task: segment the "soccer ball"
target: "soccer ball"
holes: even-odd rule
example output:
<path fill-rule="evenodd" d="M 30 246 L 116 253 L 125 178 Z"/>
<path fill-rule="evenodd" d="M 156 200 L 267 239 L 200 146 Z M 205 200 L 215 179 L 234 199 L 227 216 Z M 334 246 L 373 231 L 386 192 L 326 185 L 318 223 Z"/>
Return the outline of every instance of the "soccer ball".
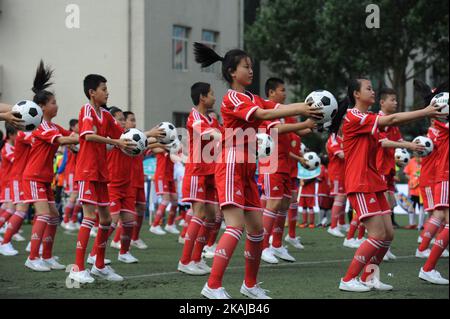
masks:
<path fill-rule="evenodd" d="M 168 145 L 168 149 L 171 154 L 177 154 L 181 151 L 182 147 L 181 141 L 177 138 L 175 141 Z"/>
<path fill-rule="evenodd" d="M 410 159 L 410 155 L 408 151 L 405 149 L 400 148 L 396 148 L 395 151 L 395 159 L 396 163 L 399 167 L 403 167 L 407 165 Z"/>
<path fill-rule="evenodd" d="M 445 107 L 441 109 L 440 112 L 447 113 L 449 112 L 449 106 L 448 102 L 449 98 L 449 93 L 447 92 L 442 92 L 436 95 L 435 95 L 431 101 L 431 103 L 436 102 L 436 105 L 439 106 L 443 106 Z"/>
<path fill-rule="evenodd" d="M 301 143 L 301 154 L 305 154 L 306 152 L 306 148 L 305 144 Z"/>
<path fill-rule="evenodd" d="M 130 156 L 137 156 L 143 153 L 147 147 L 147 137 L 142 132 L 137 129 L 133 128 L 129 129 L 128 129 L 121 135 L 120 139 L 127 139 L 131 140 L 136 143 L 136 147 L 135 148 L 132 152 L 128 152 L 124 150 L 122 150 L 124 153 Z"/>
<path fill-rule="evenodd" d="M 174 141 L 178 139 L 176 127 L 171 123 L 167 122 L 163 122 L 159 124 L 158 127 L 159 128 L 163 129 L 166 135 L 158 140 L 161 144 L 170 144 L 174 142 Z"/>
<path fill-rule="evenodd" d="M 321 162 L 321 161 L 317 153 L 313 152 L 306 152 L 303 156 L 306 161 L 305 167 L 309 170 L 314 170 L 318 168 L 320 166 Z"/>
<path fill-rule="evenodd" d="M 325 90 L 316 90 L 309 94 L 305 99 L 305 103 L 310 104 L 311 103 L 317 107 L 323 107 L 324 116 L 322 120 L 317 121 L 317 123 L 324 124 L 324 128 L 330 125 L 332 120 L 337 113 L 338 109 L 338 104 L 336 98 L 329 92 Z"/>
<path fill-rule="evenodd" d="M 428 155 L 433 151 L 434 147 L 432 140 L 427 137 L 421 136 L 417 136 L 413 141 L 413 143 L 416 143 L 424 146 L 426 150 L 422 151 L 419 151 L 412 153 L 416 156 L 420 157 L 424 157 Z"/>
<path fill-rule="evenodd" d="M 270 135 L 263 133 L 258 133 L 260 134 L 256 134 L 257 142 L 257 147 L 256 156 L 260 158 L 262 158 L 267 157 L 271 155 L 274 149 L 274 143 L 272 138 Z"/>
<path fill-rule="evenodd" d="M 43 115 L 42 109 L 38 105 L 31 101 L 27 100 L 24 100 L 19 102 L 13 106 L 12 111 L 17 113 L 16 116 L 24 121 L 24 127 L 25 127 L 24 131 L 28 131 L 27 132 L 35 130 L 41 123 Z"/>

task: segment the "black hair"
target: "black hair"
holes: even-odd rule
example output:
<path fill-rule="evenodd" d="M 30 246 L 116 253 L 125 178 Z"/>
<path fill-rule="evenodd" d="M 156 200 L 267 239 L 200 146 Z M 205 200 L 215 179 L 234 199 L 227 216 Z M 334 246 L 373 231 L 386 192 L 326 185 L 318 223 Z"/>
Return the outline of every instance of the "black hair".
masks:
<path fill-rule="evenodd" d="M 17 134 L 17 129 L 15 127 L 8 123 L 5 123 L 6 135 L 6 139 L 8 139 L 13 135 Z"/>
<path fill-rule="evenodd" d="M 89 89 L 90 90 L 94 90 L 94 91 L 99 87 L 101 83 L 107 83 L 107 82 L 106 78 L 100 75 L 94 74 L 90 74 L 85 77 L 84 82 L 84 92 L 87 98 L 90 99 Z"/>
<path fill-rule="evenodd" d="M 109 108 L 109 111 L 112 116 L 115 117 L 116 114 L 120 112 L 124 113 L 123 112 L 120 108 L 113 106 Z"/>
<path fill-rule="evenodd" d="M 46 89 L 54 83 L 49 82 L 53 74 L 53 70 L 45 67 L 42 59 L 38 66 L 34 80 L 32 90 L 35 94 L 33 98 L 33 102 L 39 105 L 45 105 L 55 94 L 46 90 Z"/>
<path fill-rule="evenodd" d="M 437 94 L 443 92 L 448 92 L 449 90 L 449 82 L 448 80 L 440 84 L 435 88 L 433 89 L 421 80 L 416 80 L 415 78 L 414 83 L 414 90 L 417 91 L 422 98 L 424 102 L 425 106 L 430 104 L 433 97 Z"/>
<path fill-rule="evenodd" d="M 127 111 L 123 112 L 123 113 L 126 120 L 127 120 L 130 115 L 136 115 L 132 112 L 130 111 Z"/>
<path fill-rule="evenodd" d="M 78 125 L 79 120 L 77 119 L 71 119 L 69 122 L 69 127 L 71 128 L 75 126 L 77 123 Z"/>
<path fill-rule="evenodd" d="M 204 68 L 209 66 L 219 61 L 223 62 L 222 63 L 222 76 L 230 85 L 233 81 L 231 73 L 235 71 L 242 59 L 247 58 L 251 58 L 245 51 L 238 49 L 234 49 L 226 53 L 224 57 L 219 56 L 213 49 L 201 43 L 195 42 L 194 45 L 194 49 L 195 61 L 200 64 Z"/>
<path fill-rule="evenodd" d="M 348 95 L 349 96 L 347 96 L 350 102 L 352 108 L 353 107 L 354 107 L 356 103 L 354 96 L 354 92 L 356 91 L 360 91 L 361 89 L 362 79 L 352 79 L 349 81 L 348 88 L 348 92 L 347 90 Z"/>
<path fill-rule="evenodd" d="M 380 100 L 384 100 L 386 99 L 388 95 L 397 95 L 396 91 L 394 89 L 387 87 L 383 87 L 382 89 L 381 87 L 379 94 Z"/>
<path fill-rule="evenodd" d="M 272 77 L 268 79 L 265 84 L 265 91 L 266 97 L 269 97 L 269 94 L 270 90 L 276 90 L 280 85 L 284 85 L 285 83 L 282 79 L 274 77 Z"/>
<path fill-rule="evenodd" d="M 206 97 L 210 91 L 211 85 L 208 83 L 201 82 L 197 82 L 191 86 L 191 98 L 194 105 L 197 106 L 199 105 L 201 96 Z"/>

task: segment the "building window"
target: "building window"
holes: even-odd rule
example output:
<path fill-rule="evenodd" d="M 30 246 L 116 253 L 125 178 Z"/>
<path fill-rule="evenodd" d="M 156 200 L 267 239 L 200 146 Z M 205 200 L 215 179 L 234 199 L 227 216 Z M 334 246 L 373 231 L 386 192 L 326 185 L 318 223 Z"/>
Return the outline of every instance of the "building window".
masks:
<path fill-rule="evenodd" d="M 202 30 L 202 43 L 208 46 L 217 52 L 218 48 L 218 39 L 219 33 L 214 31 L 206 30 Z M 215 73 L 216 69 L 215 64 L 211 66 L 206 68 L 202 68 L 202 72 Z"/>
<path fill-rule="evenodd" d="M 188 48 L 189 32 L 189 28 L 184 27 L 180 26 L 173 26 L 172 49 L 172 57 L 173 69 L 183 71 L 188 69 Z"/>

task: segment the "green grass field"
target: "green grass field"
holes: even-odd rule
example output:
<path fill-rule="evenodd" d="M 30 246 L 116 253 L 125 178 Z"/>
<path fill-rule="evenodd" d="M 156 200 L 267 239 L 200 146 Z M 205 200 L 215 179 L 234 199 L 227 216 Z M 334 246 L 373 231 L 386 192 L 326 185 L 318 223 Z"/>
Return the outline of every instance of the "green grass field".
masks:
<path fill-rule="evenodd" d="M 157 236 L 148 232 L 148 227 L 143 225 L 142 238 L 150 247 L 146 250 L 133 249 L 133 254 L 141 261 L 137 264 L 127 265 L 117 261 L 117 251 L 108 247 L 107 256 L 113 260 L 113 268 L 127 279 L 123 282 L 114 283 L 98 280 L 94 283 L 77 289 L 67 289 L 65 281 L 67 274 L 63 271 L 54 271 L 47 273 L 36 273 L 25 267 L 24 263 L 27 256 L 25 252 L 26 242 L 12 242 L 20 252 L 19 256 L 11 257 L 0 256 L 0 298 L 79 298 L 83 299 L 98 298 L 138 298 L 181 299 L 201 298 L 200 292 L 207 277 L 193 277 L 179 273 L 176 269 L 182 246 L 176 242 L 177 237 L 173 235 Z M 393 262 L 383 263 L 381 267 L 382 280 L 394 286 L 394 291 L 386 293 L 376 292 L 361 294 L 339 292 L 338 287 L 339 280 L 353 256 L 354 250 L 343 247 L 342 240 L 329 236 L 324 229 L 299 230 L 306 250 L 299 251 L 289 248 L 297 263 L 282 263 L 273 267 L 262 262 L 259 279 L 273 298 L 314 299 L 356 298 L 385 299 L 399 299 L 430 298 L 434 299 L 449 298 L 449 286 L 438 286 L 427 283 L 418 279 L 418 272 L 424 260 L 413 257 L 415 251 L 418 232 L 410 230 L 397 230 L 392 251 L 400 258 Z M 238 293 L 244 274 L 243 240 L 242 240 L 225 275 L 224 286 L 233 298 L 244 298 Z M 60 262 L 67 264 L 74 262 L 76 234 L 67 234 L 59 227 L 54 250 L 56 255 L 60 257 Z M 449 259 L 440 259 L 438 269 L 444 277 L 449 278 Z M 30 226 L 25 225 L 23 235 L 29 238 Z M 401 222 L 407 222 L 401 218 L 397 218 Z M 94 242 L 91 237 L 90 246 Z"/>

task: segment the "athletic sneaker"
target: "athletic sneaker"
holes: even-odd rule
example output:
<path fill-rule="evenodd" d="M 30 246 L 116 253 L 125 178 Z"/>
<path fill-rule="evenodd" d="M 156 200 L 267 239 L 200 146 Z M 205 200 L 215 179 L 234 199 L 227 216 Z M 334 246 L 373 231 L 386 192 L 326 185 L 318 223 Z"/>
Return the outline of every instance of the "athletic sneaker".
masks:
<path fill-rule="evenodd" d="M 381 291 L 389 291 L 393 289 L 393 286 L 386 284 L 382 283 L 378 278 L 373 277 L 372 279 L 366 282 L 361 281 L 362 284 L 369 288 Z"/>
<path fill-rule="evenodd" d="M 179 223 L 178 222 L 178 226 L 183 227 L 184 227 L 186 223 L 184 219 L 181 219 Z"/>
<path fill-rule="evenodd" d="M 66 222 L 62 221 L 60 226 L 64 229 L 68 230 L 72 230 L 69 228 L 69 223 L 64 223 Z"/>
<path fill-rule="evenodd" d="M 4 238 L 0 235 L 0 242 L 3 242 Z"/>
<path fill-rule="evenodd" d="M 62 270 L 66 269 L 66 266 L 61 264 L 53 257 L 52 257 L 48 259 L 42 259 L 42 260 L 50 269 L 55 270 Z"/>
<path fill-rule="evenodd" d="M 161 227 L 161 226 L 157 225 L 159 226 L 151 226 L 150 228 L 150 232 L 151 232 L 157 235 L 165 235 L 166 233 Z"/>
<path fill-rule="evenodd" d="M 98 230 L 98 229 L 97 227 L 93 227 L 92 229 L 91 227 L 90 233 L 90 237 L 96 238 Z"/>
<path fill-rule="evenodd" d="M 18 251 L 14 249 L 14 248 L 10 242 L 5 244 L 0 245 L 0 254 L 2 254 L 4 256 L 14 256 L 18 254 Z"/>
<path fill-rule="evenodd" d="M 209 273 L 204 270 L 197 267 L 193 261 L 192 260 L 189 264 L 185 265 L 180 262 L 178 264 L 177 270 L 184 273 L 195 276 L 201 276 L 205 275 Z"/>
<path fill-rule="evenodd" d="M 69 221 L 69 228 L 73 230 L 79 230 L 81 226 L 82 225 L 78 222 L 75 222 L 75 223 L 71 221 Z"/>
<path fill-rule="evenodd" d="M 441 276 L 441 274 L 436 270 L 432 270 L 428 272 L 425 272 L 421 267 L 419 274 L 419 278 L 434 284 L 443 285 L 448 285 L 449 283 L 449 281 Z"/>
<path fill-rule="evenodd" d="M 338 228 L 338 227 L 333 228 L 329 227 L 327 230 L 327 232 L 333 236 L 342 238 L 346 236 L 340 232 Z"/>
<path fill-rule="evenodd" d="M 316 227 L 315 224 L 310 224 L 309 223 L 308 228 L 313 229 Z"/>
<path fill-rule="evenodd" d="M 349 224 L 342 224 L 344 225 L 339 225 L 337 226 L 340 232 L 348 232 L 350 227 Z"/>
<path fill-rule="evenodd" d="M 122 262 L 127 264 L 138 263 L 138 259 L 133 256 L 128 252 L 124 254 L 118 254 L 118 260 Z"/>
<path fill-rule="evenodd" d="M 87 259 L 87 263 L 91 265 L 95 265 L 96 259 L 96 255 L 93 256 L 89 255 Z M 104 264 L 107 265 L 111 264 L 111 260 L 106 258 L 104 260 Z"/>
<path fill-rule="evenodd" d="M 353 238 L 349 239 L 346 238 L 343 243 L 344 248 L 345 247 L 354 249 L 359 247 L 358 243 L 356 242 L 358 241 Z"/>
<path fill-rule="evenodd" d="M 102 269 L 97 268 L 94 264 L 91 271 L 92 276 L 93 275 L 105 279 L 109 281 L 114 281 L 118 282 L 119 281 L 123 281 L 124 279 L 123 277 L 115 273 L 115 272 L 110 266 L 106 266 Z"/>
<path fill-rule="evenodd" d="M 180 232 L 177 228 L 175 224 L 171 225 L 166 225 L 164 229 L 167 232 L 173 234 L 178 234 L 176 235 L 180 234 Z"/>
<path fill-rule="evenodd" d="M 121 246 L 121 242 L 120 241 L 116 242 L 113 240 L 112 242 L 111 240 L 110 247 L 113 248 L 120 250 Z"/>
<path fill-rule="evenodd" d="M 423 251 L 419 251 L 419 249 L 416 249 L 415 257 L 420 258 L 422 258 L 427 259 L 430 255 L 431 251 L 429 248 Z"/>
<path fill-rule="evenodd" d="M 396 260 L 397 258 L 391 251 L 391 249 L 389 249 L 386 254 L 387 257 L 388 255 L 389 260 Z"/>
<path fill-rule="evenodd" d="M 344 291 L 355 292 L 367 292 L 371 291 L 371 288 L 370 288 L 362 283 L 361 283 L 359 279 L 355 278 L 347 282 L 343 282 L 343 277 L 340 282 L 339 289 Z"/>
<path fill-rule="evenodd" d="M 263 289 L 260 287 L 260 283 L 256 284 L 254 287 L 250 288 L 245 285 L 245 281 L 244 281 L 240 289 L 241 294 L 248 297 L 252 299 L 273 299 L 266 295 L 266 293 L 270 291 Z"/>
<path fill-rule="evenodd" d="M 304 249 L 304 246 L 303 246 L 300 241 L 302 239 L 298 236 L 294 238 L 291 238 L 288 233 L 285 238 L 285 241 L 294 247 L 294 248 L 299 249 Z"/>
<path fill-rule="evenodd" d="M 25 266 L 35 271 L 42 272 L 46 272 L 51 270 L 51 268 L 39 258 L 32 260 L 31 261 L 28 257 L 25 263 Z"/>
<path fill-rule="evenodd" d="M 442 253 L 441 258 L 448 258 L 449 257 L 449 253 L 448 249 L 445 249 Z"/>
<path fill-rule="evenodd" d="M 232 299 L 232 298 L 223 287 L 220 287 L 216 289 L 209 288 L 207 282 L 200 293 L 205 297 L 209 299 Z"/>
<path fill-rule="evenodd" d="M 261 259 L 267 263 L 272 264 L 278 264 L 279 262 L 277 258 L 275 257 L 271 247 L 268 247 L 263 250 L 261 255 Z"/>
<path fill-rule="evenodd" d="M 364 237 L 360 239 L 355 239 L 355 244 L 356 248 L 360 248 L 358 247 L 361 246 L 361 244 L 367 239 Z"/>
<path fill-rule="evenodd" d="M 421 244 L 422 242 L 422 238 L 419 234 L 417 241 L 418 244 Z"/>
<path fill-rule="evenodd" d="M 183 237 L 179 236 L 177 241 L 178 241 L 179 244 L 183 244 L 184 246 L 185 240 Z"/>
<path fill-rule="evenodd" d="M 26 240 L 23 236 L 18 233 L 17 233 L 13 235 L 12 238 L 14 241 L 18 242 L 22 242 Z"/>
<path fill-rule="evenodd" d="M 289 254 L 287 249 L 286 246 L 282 246 L 277 248 L 272 246 L 271 248 L 274 255 L 279 258 L 286 261 L 291 262 L 295 262 L 296 260 L 294 257 Z"/>
<path fill-rule="evenodd" d="M 6 222 L 0 229 L 0 234 L 5 234 L 5 233 L 7 229 L 8 222 Z"/>
<path fill-rule="evenodd" d="M 196 267 L 208 273 L 211 273 L 211 267 L 210 267 L 206 264 L 205 260 L 202 259 L 200 262 L 194 262 L 195 267 Z"/>
<path fill-rule="evenodd" d="M 147 249 L 148 247 L 142 239 L 138 239 L 136 240 L 132 240 L 131 242 L 131 246 L 135 247 L 139 249 Z"/>
<path fill-rule="evenodd" d="M 226 225 L 224 221 L 222 221 L 221 226 L 221 230 L 225 230 L 226 229 Z"/>
<path fill-rule="evenodd" d="M 68 277 L 69 278 L 79 283 L 93 283 L 95 280 L 90 274 L 89 270 L 80 271 L 76 272 L 72 270 L 71 270 Z"/>
<path fill-rule="evenodd" d="M 217 244 L 215 244 L 211 246 L 205 246 L 203 250 L 202 256 L 205 258 L 210 259 L 214 258 L 215 254 L 215 249 L 216 251 Z"/>

